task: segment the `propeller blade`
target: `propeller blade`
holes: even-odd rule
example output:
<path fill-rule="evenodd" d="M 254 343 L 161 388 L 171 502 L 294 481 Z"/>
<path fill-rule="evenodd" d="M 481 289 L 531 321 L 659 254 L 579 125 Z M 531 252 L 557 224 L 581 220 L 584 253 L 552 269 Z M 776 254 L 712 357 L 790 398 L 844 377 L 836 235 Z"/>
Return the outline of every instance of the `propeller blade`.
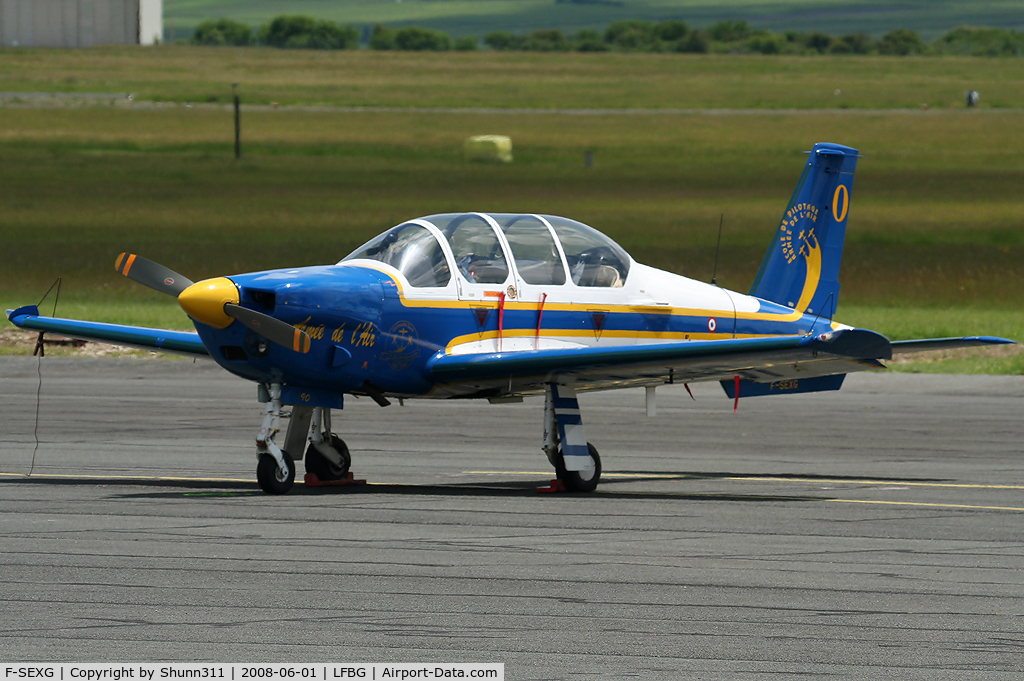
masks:
<path fill-rule="evenodd" d="M 272 342 L 296 352 L 307 353 L 311 345 L 311 339 L 305 332 L 287 323 L 265 314 L 227 302 L 223 308 L 225 313 L 253 331 L 263 336 Z"/>
<path fill-rule="evenodd" d="M 194 283 L 188 278 L 161 265 L 135 254 L 121 253 L 115 263 L 116 270 L 131 279 L 153 289 L 176 297 L 185 289 Z"/>

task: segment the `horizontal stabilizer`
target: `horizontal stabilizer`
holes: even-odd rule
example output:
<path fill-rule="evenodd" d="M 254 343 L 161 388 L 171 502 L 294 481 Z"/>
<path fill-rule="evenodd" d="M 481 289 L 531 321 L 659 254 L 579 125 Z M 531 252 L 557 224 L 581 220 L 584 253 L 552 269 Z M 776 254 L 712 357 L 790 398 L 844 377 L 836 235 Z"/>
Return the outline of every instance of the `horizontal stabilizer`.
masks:
<path fill-rule="evenodd" d="M 975 336 L 971 337 L 960 337 L 895 341 L 891 343 L 893 354 L 898 354 L 978 347 L 990 345 L 1017 344 L 1012 340 L 998 337 L 982 336 Z"/>
<path fill-rule="evenodd" d="M 207 357 L 209 353 L 196 333 L 177 331 L 41 316 L 37 307 L 33 305 L 7 311 L 8 320 L 20 328 L 49 332 L 65 337 L 82 340 L 99 342 L 148 350 L 195 357 Z"/>

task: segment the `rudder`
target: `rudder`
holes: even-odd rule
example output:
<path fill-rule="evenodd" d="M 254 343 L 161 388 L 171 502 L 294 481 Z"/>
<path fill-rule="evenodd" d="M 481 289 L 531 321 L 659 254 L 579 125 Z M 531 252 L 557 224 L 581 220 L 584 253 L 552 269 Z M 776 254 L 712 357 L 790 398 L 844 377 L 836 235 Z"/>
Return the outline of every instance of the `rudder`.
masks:
<path fill-rule="evenodd" d="M 838 279 L 855 168 L 859 155 L 856 149 L 836 144 L 816 143 L 814 147 L 750 291 L 750 295 L 829 319 L 834 316 L 840 285 Z"/>

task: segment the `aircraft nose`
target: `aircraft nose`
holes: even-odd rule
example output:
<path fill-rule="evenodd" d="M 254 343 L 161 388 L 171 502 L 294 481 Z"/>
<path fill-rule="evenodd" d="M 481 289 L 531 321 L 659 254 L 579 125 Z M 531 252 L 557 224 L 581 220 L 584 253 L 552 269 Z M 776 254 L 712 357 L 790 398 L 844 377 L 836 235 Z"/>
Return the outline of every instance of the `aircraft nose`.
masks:
<path fill-rule="evenodd" d="M 225 276 L 201 281 L 191 285 L 182 291 L 178 296 L 179 305 L 190 317 L 202 323 L 215 328 L 224 329 L 235 320 L 224 312 L 224 305 L 228 303 L 238 305 L 240 300 L 239 291 L 235 283 Z"/>

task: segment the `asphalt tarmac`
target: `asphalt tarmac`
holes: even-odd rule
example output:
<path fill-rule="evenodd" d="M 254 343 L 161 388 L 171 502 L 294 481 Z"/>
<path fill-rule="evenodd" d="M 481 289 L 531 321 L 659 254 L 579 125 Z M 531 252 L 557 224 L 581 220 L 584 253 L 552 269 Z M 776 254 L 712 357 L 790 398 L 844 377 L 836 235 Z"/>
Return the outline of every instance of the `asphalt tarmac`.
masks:
<path fill-rule="evenodd" d="M 1024 377 L 853 375 L 841 392 L 741 400 L 738 414 L 717 385 L 693 385 L 696 402 L 679 385 L 658 389 L 658 416 L 646 418 L 642 389 L 582 396 L 588 438 L 603 454 L 603 485 L 592 495 L 538 494 L 553 475 L 540 451 L 542 399 L 513 404 L 410 402 L 381 409 L 368 399 L 350 400 L 333 425 L 352 448 L 354 472 L 369 484 L 347 488 L 294 488 L 288 496 L 265 496 L 255 484 L 254 440 L 261 413 L 254 388 L 206 362 L 0 357 L 0 661 L 429 662 L 504 662 L 507 679 L 742 679 L 765 678 L 1019 679 L 1024 667 Z"/>

